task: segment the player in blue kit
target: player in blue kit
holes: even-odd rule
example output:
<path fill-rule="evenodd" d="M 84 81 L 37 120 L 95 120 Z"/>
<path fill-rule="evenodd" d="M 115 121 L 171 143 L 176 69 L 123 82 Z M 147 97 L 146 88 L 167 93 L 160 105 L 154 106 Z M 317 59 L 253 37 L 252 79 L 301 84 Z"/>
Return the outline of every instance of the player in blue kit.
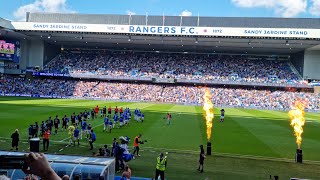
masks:
<path fill-rule="evenodd" d="M 111 119 L 109 122 L 109 128 L 110 134 L 113 127 L 113 123 Z"/>
<path fill-rule="evenodd" d="M 141 114 L 140 110 L 138 110 L 137 115 L 137 121 L 140 122 L 141 120 Z"/>
<path fill-rule="evenodd" d="M 145 114 L 141 113 L 141 120 L 142 124 L 144 120 L 144 115 Z"/>
<path fill-rule="evenodd" d="M 116 114 L 115 113 L 113 118 L 114 120 L 114 129 L 118 124 L 118 115 Z"/>
<path fill-rule="evenodd" d="M 127 108 L 127 111 L 128 119 L 131 119 L 131 112 L 129 108 Z"/>
<path fill-rule="evenodd" d="M 91 124 L 89 123 L 87 127 L 87 140 L 89 138 L 92 128 Z"/>
<path fill-rule="evenodd" d="M 137 108 L 134 110 L 134 119 L 137 120 L 137 115 L 139 111 Z"/>
<path fill-rule="evenodd" d="M 123 112 L 120 116 L 119 125 L 120 123 L 120 128 L 123 126 L 124 122 Z"/>
<path fill-rule="evenodd" d="M 88 134 L 87 129 L 87 124 L 86 120 L 84 120 L 81 125 L 81 137 L 80 137 L 82 140 L 83 135 L 87 135 Z"/>
<path fill-rule="evenodd" d="M 73 144 L 75 147 L 75 143 L 77 140 L 78 143 L 78 147 L 80 145 L 79 140 L 79 136 L 80 132 L 77 126 L 76 129 L 74 131 L 74 140 Z"/>
<path fill-rule="evenodd" d="M 109 123 L 109 119 L 110 118 L 106 117 L 104 119 L 104 127 L 103 131 L 105 131 L 108 127 Z"/>
<path fill-rule="evenodd" d="M 128 112 L 125 111 L 124 116 L 124 124 L 127 125 L 129 124 L 129 117 Z"/>

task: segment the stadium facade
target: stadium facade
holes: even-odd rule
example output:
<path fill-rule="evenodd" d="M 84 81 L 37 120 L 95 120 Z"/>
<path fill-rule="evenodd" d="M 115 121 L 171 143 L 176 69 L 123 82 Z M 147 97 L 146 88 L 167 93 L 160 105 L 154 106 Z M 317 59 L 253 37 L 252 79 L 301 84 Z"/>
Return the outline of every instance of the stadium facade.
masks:
<path fill-rule="evenodd" d="M 222 54 L 254 55 L 272 59 L 289 59 L 294 68 L 303 79 L 320 80 L 320 19 L 270 18 L 244 18 L 222 17 L 193 17 L 169 16 L 112 15 L 74 14 L 40 13 L 27 13 L 25 22 L 8 21 L 0 18 L 0 39 L 16 42 L 15 62 L 19 64 L 18 69 L 14 70 L 3 68 L 6 61 L 0 61 L 0 73 L 19 74 L 29 67 L 42 67 L 65 49 L 108 49 L 128 51 L 129 50 L 140 51 L 163 52 Z"/>

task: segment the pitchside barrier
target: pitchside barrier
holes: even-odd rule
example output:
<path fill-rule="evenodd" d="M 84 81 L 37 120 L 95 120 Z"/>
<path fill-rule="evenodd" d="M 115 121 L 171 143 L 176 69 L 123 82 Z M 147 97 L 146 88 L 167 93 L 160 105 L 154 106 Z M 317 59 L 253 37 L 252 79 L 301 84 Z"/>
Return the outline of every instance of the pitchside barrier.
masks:
<path fill-rule="evenodd" d="M 142 102 L 148 103 L 163 104 L 174 104 L 192 106 L 203 106 L 203 104 L 195 103 L 176 103 L 164 102 L 152 101 L 138 100 L 140 101 L 134 100 L 125 100 L 106 98 L 101 98 L 83 97 L 63 96 L 54 96 L 38 95 L 22 94 L 2 93 L 0 91 L 0 96 L 24 97 L 41 98 L 60 99 L 70 99 L 89 100 L 97 100 L 106 101 L 125 102 L 137 102 L 135 103 Z M 282 108 L 267 108 L 251 106 L 226 106 L 214 105 L 214 107 L 221 108 L 241 108 L 248 109 L 267 110 L 286 111 L 288 111 L 292 109 Z M 320 113 L 320 109 L 314 110 L 306 109 L 305 112 L 307 112 Z"/>
<path fill-rule="evenodd" d="M 111 158 L 99 157 L 100 158 L 94 157 L 76 156 L 68 155 L 64 155 L 44 154 L 53 170 L 61 177 L 64 175 L 68 175 L 72 179 L 79 175 L 81 179 L 93 179 L 114 180 L 115 178 L 115 159 Z M 21 169 L 0 169 L 2 171 L 7 171 L 7 176 L 11 179 L 25 179 L 26 175 Z M 0 155 L 4 156 L 8 155 L 15 156 L 24 156 L 24 153 L 20 152 L 4 151 L 0 151 Z"/>

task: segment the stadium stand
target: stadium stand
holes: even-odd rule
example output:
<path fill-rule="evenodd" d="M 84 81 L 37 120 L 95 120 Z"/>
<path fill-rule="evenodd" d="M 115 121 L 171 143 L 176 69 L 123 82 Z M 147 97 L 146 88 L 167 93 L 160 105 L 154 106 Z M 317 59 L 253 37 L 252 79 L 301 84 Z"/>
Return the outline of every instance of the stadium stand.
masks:
<path fill-rule="evenodd" d="M 153 102 L 176 103 L 180 103 L 194 105 L 198 105 L 202 104 L 201 96 L 203 95 L 204 87 L 184 86 L 171 86 L 165 85 L 143 84 L 120 83 L 97 81 L 65 80 L 51 79 L 36 79 L 32 81 L 24 80 L 24 78 L 15 77 L 6 75 L 0 85 L 0 94 L 12 95 L 21 94 L 26 96 L 41 97 L 72 98 L 86 98 L 115 100 L 126 101 L 142 101 Z M 296 99 L 308 99 L 309 101 L 308 107 L 306 107 L 306 111 L 320 111 L 320 106 L 319 104 L 320 94 L 314 93 L 281 91 L 261 90 L 222 88 L 210 88 L 213 95 L 212 100 L 215 106 L 269 109 L 288 110 Z"/>
<path fill-rule="evenodd" d="M 141 53 L 123 52 L 100 52 L 74 53 L 70 52 L 59 55 L 59 57 L 54 59 L 45 66 L 43 72 L 62 74 L 81 75 L 107 75 L 115 77 L 130 77 L 153 78 L 167 79 L 167 78 L 201 81 L 207 80 L 212 81 L 233 81 L 238 82 L 277 83 L 294 84 L 299 83 L 298 77 L 291 69 L 288 61 L 272 60 L 267 60 L 263 58 L 238 55 L 224 55 L 192 54 L 146 53 Z"/>

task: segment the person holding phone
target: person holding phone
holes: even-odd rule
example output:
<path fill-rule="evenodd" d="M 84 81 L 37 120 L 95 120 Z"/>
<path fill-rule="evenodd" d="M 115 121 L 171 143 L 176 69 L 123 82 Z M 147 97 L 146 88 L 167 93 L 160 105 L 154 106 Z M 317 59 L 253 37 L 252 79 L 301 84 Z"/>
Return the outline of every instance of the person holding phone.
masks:
<path fill-rule="evenodd" d="M 44 154 L 35 153 L 31 152 L 32 153 L 25 154 L 25 161 L 27 165 L 27 168 L 21 169 L 23 170 L 25 174 L 33 174 L 38 176 L 42 179 L 51 180 L 61 180 L 61 179 L 50 166 L 50 165 L 45 156 L 44 155 Z"/>

